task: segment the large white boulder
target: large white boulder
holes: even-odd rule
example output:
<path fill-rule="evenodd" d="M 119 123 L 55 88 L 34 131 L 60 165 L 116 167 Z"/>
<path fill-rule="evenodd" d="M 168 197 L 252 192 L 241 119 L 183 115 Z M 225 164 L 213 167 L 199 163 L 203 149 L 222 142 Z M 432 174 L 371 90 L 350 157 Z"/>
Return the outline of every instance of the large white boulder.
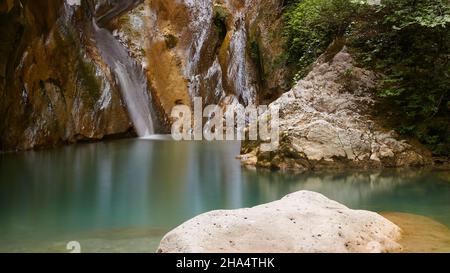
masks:
<path fill-rule="evenodd" d="M 318 193 L 307 191 L 301 191 L 289 195 L 278 201 L 252 208 L 224 211 L 214 211 L 203 214 L 188 221 L 167 234 L 161 241 L 158 252 L 165 253 L 263 253 L 285 252 L 289 253 L 324 252 L 392 252 L 401 250 L 401 246 L 397 243 L 401 236 L 401 230 L 396 225 L 374 212 L 349 209 L 345 206 L 329 199 Z"/>

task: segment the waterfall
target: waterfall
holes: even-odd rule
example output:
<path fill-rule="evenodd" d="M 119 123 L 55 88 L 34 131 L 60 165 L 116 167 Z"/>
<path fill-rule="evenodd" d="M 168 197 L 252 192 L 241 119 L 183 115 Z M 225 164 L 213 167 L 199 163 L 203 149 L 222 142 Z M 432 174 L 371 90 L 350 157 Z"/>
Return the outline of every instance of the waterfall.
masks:
<path fill-rule="evenodd" d="M 154 120 L 152 103 L 152 99 L 148 91 L 147 84 L 147 79 L 142 68 L 129 54 L 126 48 L 113 36 L 111 32 L 104 28 L 100 27 L 95 18 L 93 21 L 93 29 L 95 42 L 104 60 L 114 74 L 121 90 L 122 96 L 125 102 L 132 121 L 139 137 L 147 137 L 155 133 L 153 124 Z M 112 16 L 107 13 L 100 18 L 106 18 Z M 116 9 L 112 8 L 110 12 L 115 13 Z"/>
<path fill-rule="evenodd" d="M 190 10 L 191 17 L 191 21 L 188 27 L 190 32 L 192 33 L 186 53 L 188 58 L 184 71 L 186 77 L 190 79 L 189 90 L 191 98 L 199 95 L 199 90 L 202 81 L 208 80 L 211 76 L 212 72 L 223 74 L 219 78 L 216 87 L 209 91 L 206 96 L 213 96 L 218 100 L 223 100 L 226 96 L 222 83 L 222 78 L 226 78 L 231 85 L 231 94 L 239 98 L 244 105 L 253 104 L 256 102 L 256 88 L 253 83 L 256 80 L 252 78 L 251 68 L 247 57 L 247 31 L 245 21 L 246 14 L 252 1 L 245 1 L 245 5 L 241 7 L 235 7 L 232 2 L 225 1 L 226 6 L 232 14 L 234 22 L 234 29 L 230 30 L 232 34 L 228 50 L 230 57 L 225 71 L 224 72 L 218 63 L 218 58 L 212 64 L 205 74 L 198 70 L 202 62 L 202 51 L 211 34 L 213 25 L 214 15 L 214 3 L 210 0 L 183 0 L 186 8 Z"/>
<path fill-rule="evenodd" d="M 200 83 L 199 83 L 202 79 L 198 72 L 198 67 L 201 60 L 201 53 L 212 26 L 213 14 L 213 3 L 209 0 L 184 0 L 184 4 L 190 11 L 192 18 L 189 27 L 192 34 L 190 43 L 186 53 L 188 57 L 187 63 L 184 71 L 185 75 L 192 82 L 189 86 L 189 91 L 191 98 L 198 96 Z"/>
<path fill-rule="evenodd" d="M 229 79 L 234 79 L 235 96 L 242 98 L 243 103 L 247 105 L 255 103 L 256 93 L 255 87 L 251 83 L 249 79 L 250 77 L 249 68 L 246 57 L 247 37 L 247 32 L 245 24 L 245 14 L 241 11 L 236 14 L 236 22 L 235 24 L 236 28 L 230 42 L 229 55 L 230 53 L 230 63 L 226 72 Z"/>
<path fill-rule="evenodd" d="M 220 103 L 228 101 L 230 96 L 244 105 L 255 104 L 257 91 L 254 69 L 247 55 L 248 38 L 246 22 L 246 18 L 251 1 L 246 0 L 244 6 L 228 1 L 224 1 L 225 8 L 230 12 L 231 20 L 228 31 L 230 36 L 226 63 L 220 63 L 218 54 L 213 60 L 207 59 L 213 57 L 208 54 L 214 31 L 215 2 L 210 0 L 180 0 L 179 2 L 189 14 L 189 23 L 183 27 L 177 35 L 181 40 L 177 49 L 172 50 L 173 54 L 178 55 L 180 60 L 184 60 L 181 64 L 183 76 L 188 80 L 187 90 L 192 100 L 197 96 L 202 96 L 205 102 L 212 103 Z M 94 40 L 104 60 L 111 70 L 119 84 L 122 94 L 139 137 L 144 137 L 154 133 L 153 122 L 157 121 L 154 117 L 152 99 L 147 87 L 147 78 L 141 66 L 132 58 L 124 45 L 114 37 L 110 30 L 102 27 L 111 20 L 140 3 L 140 0 L 103 0 L 103 7 L 98 2 L 94 9 L 95 18 L 93 24 Z M 151 15 L 148 19 L 151 23 L 146 31 L 153 31 L 152 39 L 164 41 L 167 29 L 163 29 L 166 25 L 159 26 L 158 23 L 165 19 L 159 18 L 158 9 L 152 11 Z"/>

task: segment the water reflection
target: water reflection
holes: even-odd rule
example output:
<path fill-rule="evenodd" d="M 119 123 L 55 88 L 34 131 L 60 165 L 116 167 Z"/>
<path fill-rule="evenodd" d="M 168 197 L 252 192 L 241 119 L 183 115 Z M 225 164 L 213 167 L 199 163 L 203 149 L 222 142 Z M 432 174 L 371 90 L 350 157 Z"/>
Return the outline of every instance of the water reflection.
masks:
<path fill-rule="evenodd" d="M 264 191 L 260 194 L 272 198 L 301 189 L 316 191 L 321 193 L 352 208 L 359 209 L 366 209 L 380 212 L 387 211 L 407 212 L 424 215 L 433 218 L 450 226 L 450 177 L 448 172 L 440 172 L 420 170 L 386 170 L 380 171 L 353 172 L 349 171 L 340 173 L 330 172 L 294 175 L 282 175 L 266 172 L 262 175 L 259 171 L 251 173 L 244 171 L 245 176 L 252 177 L 248 180 L 257 180 L 259 190 Z"/>
<path fill-rule="evenodd" d="M 3 247 L 32 242 L 65 240 L 83 234 L 116 229 L 144 228 L 158 231 L 156 237 L 162 236 L 163 232 L 200 213 L 215 209 L 247 207 L 278 199 L 288 193 L 302 189 L 318 191 L 353 208 L 381 211 L 399 211 L 425 215 L 450 226 L 450 181 L 448 172 L 409 171 L 353 172 L 306 174 L 295 175 L 243 169 L 235 158 L 239 151 L 239 143 L 215 143 L 132 140 L 122 140 L 110 142 L 72 146 L 54 150 L 0 155 L 0 242 Z"/>

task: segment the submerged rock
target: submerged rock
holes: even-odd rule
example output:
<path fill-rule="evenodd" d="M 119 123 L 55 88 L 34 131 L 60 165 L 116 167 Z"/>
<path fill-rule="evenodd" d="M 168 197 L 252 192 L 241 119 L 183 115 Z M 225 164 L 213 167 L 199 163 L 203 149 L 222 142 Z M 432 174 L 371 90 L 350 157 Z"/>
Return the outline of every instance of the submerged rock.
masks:
<path fill-rule="evenodd" d="M 242 151 L 242 160 L 244 164 L 283 170 L 312 170 L 351 167 L 363 168 L 390 167 L 421 166 L 431 164 L 431 157 L 429 152 L 420 147 L 400 138 L 395 132 L 384 128 L 371 114 L 375 101 L 372 94 L 371 89 L 375 87 L 377 80 L 375 73 L 355 66 L 352 58 L 345 46 L 336 54 L 329 53 L 338 46 L 334 44 L 314 65 L 308 76 L 302 80 L 290 91 L 284 94 L 277 100 L 270 105 L 278 105 L 280 109 L 280 140 L 278 149 L 270 152 L 261 151 L 260 143 L 250 142 L 244 143 Z"/>
<path fill-rule="evenodd" d="M 450 253 L 450 229 L 445 225 L 425 216 L 417 215 L 406 213 L 390 212 L 380 214 L 402 228 L 402 237 L 399 243 L 404 247 L 403 252 L 410 253 Z"/>
<path fill-rule="evenodd" d="M 244 253 L 277 252 L 301 253 L 308 252 L 392 252 L 401 250 L 401 246 L 397 242 L 401 236 L 401 229 L 376 213 L 367 211 L 352 210 L 318 193 L 307 191 L 301 191 L 289 195 L 278 201 L 251 208 L 226 211 L 215 211 L 203 214 L 188 221 L 167 234 L 161 241 L 158 252 L 163 253 L 224 252 Z"/>

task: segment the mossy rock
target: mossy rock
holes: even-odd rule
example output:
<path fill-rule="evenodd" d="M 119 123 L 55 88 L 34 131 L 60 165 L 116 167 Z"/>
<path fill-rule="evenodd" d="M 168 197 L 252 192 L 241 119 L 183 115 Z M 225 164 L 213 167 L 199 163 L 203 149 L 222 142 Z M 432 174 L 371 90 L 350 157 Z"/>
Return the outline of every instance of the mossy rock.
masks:
<path fill-rule="evenodd" d="M 219 37 L 219 40 L 222 41 L 224 40 L 227 34 L 228 30 L 228 22 L 231 14 L 230 13 L 226 8 L 226 7 L 219 5 L 215 5 L 214 8 L 214 23 L 215 29 Z"/>

